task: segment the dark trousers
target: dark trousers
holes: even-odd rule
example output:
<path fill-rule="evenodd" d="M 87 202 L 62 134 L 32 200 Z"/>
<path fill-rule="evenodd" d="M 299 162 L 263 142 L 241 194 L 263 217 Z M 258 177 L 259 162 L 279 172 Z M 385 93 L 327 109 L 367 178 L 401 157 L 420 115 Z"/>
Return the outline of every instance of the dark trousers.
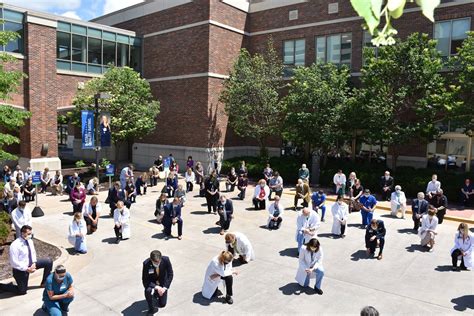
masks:
<path fill-rule="evenodd" d="M 51 180 L 49 180 L 49 181 L 45 183 L 45 182 L 42 181 L 41 184 L 41 190 L 42 194 L 44 191 L 45 193 L 47 189 L 50 185 Z"/>
<path fill-rule="evenodd" d="M 295 195 L 294 200 L 294 206 L 296 209 L 298 201 L 300 198 L 297 196 L 299 195 Z M 303 207 L 307 207 L 308 205 L 308 204 L 304 198 L 302 203 Z"/>
<path fill-rule="evenodd" d="M 260 200 L 256 198 L 253 198 L 253 203 L 256 210 L 261 210 L 265 209 L 265 204 L 266 204 L 265 200 Z"/>
<path fill-rule="evenodd" d="M 268 228 L 271 229 L 278 229 L 280 227 L 282 220 L 282 218 L 280 217 L 278 217 L 277 220 L 270 220 L 269 225 L 268 223 Z"/>
<path fill-rule="evenodd" d="M 382 201 L 386 201 L 390 200 L 391 195 L 392 191 L 390 189 L 386 191 L 385 192 L 382 188 L 381 197 L 382 195 Z"/>
<path fill-rule="evenodd" d="M 213 212 L 215 212 L 217 211 L 217 207 L 218 195 L 217 193 L 213 195 L 206 193 L 206 199 L 208 211 L 208 213 L 211 213 L 211 208 Z"/>
<path fill-rule="evenodd" d="M 78 212 L 82 213 L 83 204 L 85 203 L 81 203 L 75 204 L 73 202 L 73 213 L 77 213 Z"/>
<path fill-rule="evenodd" d="M 170 236 L 171 234 L 172 226 L 172 222 L 167 220 L 163 222 L 164 230 L 165 235 Z M 178 219 L 176 224 L 178 225 L 178 236 L 182 236 L 183 225 L 183 221 L 182 219 Z"/>
<path fill-rule="evenodd" d="M 366 237 L 366 248 L 370 248 L 369 249 L 371 253 L 375 253 L 376 245 L 377 247 L 377 240 L 379 240 L 379 255 L 381 255 L 383 251 L 384 245 L 384 238 L 376 238 L 372 241 L 370 241 L 370 237 Z"/>
<path fill-rule="evenodd" d="M 145 296 L 148 306 L 149 310 L 153 310 L 154 306 L 153 301 L 153 297 L 154 295 L 157 300 L 159 309 L 160 308 L 162 308 L 166 306 L 167 302 L 167 298 L 168 290 L 166 290 L 162 296 L 159 296 L 157 291 L 154 291 L 154 294 L 152 294 L 154 287 L 150 286 L 145 289 Z"/>
<path fill-rule="evenodd" d="M 158 178 L 156 177 L 151 176 L 150 179 L 150 185 L 152 186 L 156 186 L 158 182 Z"/>
<path fill-rule="evenodd" d="M 186 192 L 190 192 L 193 191 L 193 183 L 191 182 L 186 182 Z"/>
<path fill-rule="evenodd" d="M 280 191 L 272 190 L 271 188 L 269 195 L 269 200 L 271 200 L 272 193 L 274 193 L 278 196 L 281 197 L 283 190 L 278 190 Z"/>
<path fill-rule="evenodd" d="M 120 231 L 121 227 L 116 227 L 118 226 L 114 225 L 114 229 L 115 235 L 117 239 L 121 239 L 122 237 L 122 235 Z"/>
<path fill-rule="evenodd" d="M 462 250 L 456 249 L 452 252 L 451 256 L 452 258 L 452 263 L 453 267 L 457 267 L 457 265 L 458 257 L 461 256 L 461 262 L 460 266 L 461 268 L 465 268 L 464 260 L 464 256 L 463 258 L 461 251 Z"/>
<path fill-rule="evenodd" d="M 341 235 L 340 233 L 341 236 L 345 234 L 346 226 L 347 225 L 342 225 L 341 223 Z"/>
<path fill-rule="evenodd" d="M 240 192 L 238 195 L 238 197 L 242 200 L 246 199 L 245 198 L 246 190 L 246 188 L 238 188 Z"/>
<path fill-rule="evenodd" d="M 438 219 L 438 224 L 442 224 L 444 219 L 444 217 L 446 213 L 446 209 L 444 207 L 442 210 L 438 210 L 436 213 L 436 215 Z"/>
<path fill-rule="evenodd" d="M 221 216 L 220 220 L 219 222 L 222 230 L 228 230 L 230 226 L 231 220 L 231 218 L 229 218 L 226 220 Z"/>
<path fill-rule="evenodd" d="M 0 289 L 6 291 L 14 293 L 18 295 L 23 295 L 27 293 L 29 274 L 29 272 L 13 269 L 13 276 L 17 284 L 18 285 L 10 284 L 0 284 Z M 38 259 L 36 263 L 36 269 L 43 269 L 43 276 L 41 284 L 45 283 L 46 279 L 52 271 L 52 265 L 53 263 L 51 259 L 47 258 L 45 259 Z"/>
<path fill-rule="evenodd" d="M 418 230 L 418 229 L 420 226 L 421 222 L 421 218 L 417 218 L 414 213 L 412 217 L 414 224 L 414 228 L 412 229 L 417 230 Z"/>
<path fill-rule="evenodd" d="M 25 192 L 24 196 L 24 200 L 27 202 L 36 200 L 35 199 L 35 193 L 31 194 L 26 194 Z"/>
<path fill-rule="evenodd" d="M 144 187 L 143 188 L 143 194 L 147 195 L 146 194 L 147 190 L 147 186 L 145 185 L 144 185 L 140 187 L 139 185 L 136 190 L 137 194 L 138 195 L 142 195 L 141 187 Z"/>
<path fill-rule="evenodd" d="M 224 280 L 226 288 L 226 296 L 233 296 L 233 288 L 232 290 L 233 282 L 233 277 L 232 275 L 228 275 L 230 276 L 221 277 L 222 280 Z"/>
<path fill-rule="evenodd" d="M 226 186 L 227 192 L 233 192 L 235 190 L 235 186 L 237 185 L 233 184 L 228 184 L 227 182 Z"/>
<path fill-rule="evenodd" d="M 175 188 L 174 190 L 174 188 L 170 186 L 171 187 L 166 187 L 166 191 L 168 195 L 168 197 L 173 197 L 174 195 Z"/>

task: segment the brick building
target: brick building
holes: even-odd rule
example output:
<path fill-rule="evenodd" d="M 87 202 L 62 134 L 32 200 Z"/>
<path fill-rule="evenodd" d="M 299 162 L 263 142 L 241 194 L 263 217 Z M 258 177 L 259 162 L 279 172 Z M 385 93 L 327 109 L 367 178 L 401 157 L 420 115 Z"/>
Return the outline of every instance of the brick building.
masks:
<path fill-rule="evenodd" d="M 28 76 L 20 92 L 9 102 L 13 106 L 29 109 L 34 114 L 28 125 L 21 132 L 21 149 L 22 164 L 49 164 L 54 169 L 59 168 L 57 126 L 56 119 L 58 111 L 66 111 L 71 108 L 71 100 L 81 83 L 104 72 L 108 62 L 135 67 L 150 82 L 153 93 L 162 105 L 156 130 L 133 144 L 133 162 L 141 166 L 149 166 L 158 154 L 166 155 L 171 151 L 180 163 L 190 154 L 197 160 L 208 162 L 211 156 L 226 157 L 255 154 L 259 150 L 251 140 L 239 138 L 228 128 L 223 106 L 218 100 L 222 84 L 242 46 L 253 52 L 262 51 L 270 35 L 287 68 L 319 62 L 330 62 L 349 65 L 353 76 L 359 76 L 362 63 L 362 48 L 370 45 L 370 37 L 361 27 L 362 21 L 353 10 L 348 1 L 296 0 L 154 0 L 141 3 L 87 22 L 35 12 L 3 4 L 4 17 L 10 12 L 17 14 L 16 20 L 22 27 L 19 31 L 24 35 L 16 51 L 10 50 L 20 61 L 13 66 L 24 71 Z M 438 46 L 444 57 L 453 54 L 466 36 L 466 30 L 473 30 L 474 1 L 445 0 L 435 12 L 435 25 L 423 17 L 418 7 L 408 6 L 403 17 L 394 23 L 402 38 L 414 31 L 427 33 L 438 40 Z M 448 130 L 449 136 L 444 145 L 440 142 L 426 146 L 415 146 L 399 158 L 400 163 L 426 167 L 429 155 L 443 150 L 450 151 L 449 146 L 457 148 L 459 160 L 473 152 L 472 138 L 462 138 L 457 130 Z M 69 133 L 68 142 L 75 155 L 92 157 L 93 153 L 80 151 L 80 140 Z M 270 154 L 279 155 L 281 145 L 278 141 L 269 141 Z"/>

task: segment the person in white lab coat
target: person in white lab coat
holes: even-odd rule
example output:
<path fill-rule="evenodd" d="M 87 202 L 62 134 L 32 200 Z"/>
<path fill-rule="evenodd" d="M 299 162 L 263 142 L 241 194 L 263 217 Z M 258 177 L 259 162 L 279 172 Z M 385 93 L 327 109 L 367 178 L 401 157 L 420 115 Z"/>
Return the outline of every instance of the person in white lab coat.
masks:
<path fill-rule="evenodd" d="M 332 234 L 339 236 L 343 239 L 345 236 L 345 232 L 348 216 L 349 218 L 348 204 L 344 203 L 344 199 L 342 195 L 339 195 L 336 200 L 336 203 L 333 204 L 331 210 L 333 217 Z"/>
<path fill-rule="evenodd" d="M 117 207 L 114 211 L 114 230 L 116 237 L 116 243 L 118 244 L 121 239 L 126 239 L 130 238 L 131 233 L 130 228 L 130 213 L 129 209 L 125 207 L 123 201 L 117 201 Z"/>
<path fill-rule="evenodd" d="M 254 192 L 253 203 L 256 211 L 257 210 L 261 210 L 266 209 L 266 205 L 268 205 L 268 197 L 270 193 L 270 189 L 266 183 L 265 179 L 261 179 L 256 186 Z"/>
<path fill-rule="evenodd" d="M 87 236 L 87 226 L 83 218 L 82 213 L 78 212 L 74 213 L 74 217 L 69 227 L 68 240 L 74 247 L 75 252 L 83 254 L 87 253 L 86 234 Z"/>
<path fill-rule="evenodd" d="M 21 228 L 25 225 L 32 226 L 32 216 L 31 211 L 30 209 L 26 207 L 26 202 L 24 201 L 19 201 L 18 203 L 18 207 L 12 211 L 11 216 L 13 224 L 14 225 L 16 238 L 19 238 L 21 235 L 20 230 L 21 232 Z"/>
<path fill-rule="evenodd" d="M 298 244 L 298 252 L 302 245 L 307 243 L 312 238 L 316 237 L 321 223 L 318 215 L 315 211 L 306 207 L 298 213 L 296 233 L 296 240 Z"/>
<path fill-rule="evenodd" d="M 407 200 L 405 194 L 402 190 L 401 186 L 400 185 L 396 185 L 395 187 L 395 191 L 391 193 L 391 201 L 390 199 L 391 205 L 391 214 L 392 216 L 397 217 L 398 210 L 401 210 L 402 214 L 402 219 L 405 219 L 406 205 Z"/>
<path fill-rule="evenodd" d="M 243 234 L 239 232 L 235 232 L 233 233 L 228 233 L 225 235 L 225 239 L 227 250 L 231 253 L 235 255 L 239 255 L 239 261 L 243 264 L 247 263 L 255 259 L 254 251 L 252 245 L 247 237 Z"/>
<path fill-rule="evenodd" d="M 98 226 L 98 221 L 102 212 L 101 204 L 98 202 L 98 198 L 95 196 L 91 197 L 91 198 L 89 203 L 85 203 L 83 207 L 83 211 L 82 211 L 87 228 L 87 234 L 90 234 L 89 235 L 93 233 L 97 230 Z"/>
<path fill-rule="evenodd" d="M 206 271 L 202 288 L 202 296 L 207 299 L 218 296 L 218 287 L 222 280 L 225 282 L 226 292 L 225 301 L 229 304 L 233 304 L 233 275 L 237 275 L 239 273 L 237 271 L 233 271 L 232 266 L 233 254 L 228 251 L 222 251 L 219 255 L 213 258 L 209 264 Z"/>
<path fill-rule="evenodd" d="M 438 223 L 438 219 L 435 215 L 435 211 L 429 209 L 428 214 L 423 215 L 420 227 L 418 231 L 418 235 L 421 240 L 421 245 L 430 248 L 430 252 L 432 251 L 435 243 L 435 237 L 437 234 L 436 230 Z"/>
<path fill-rule="evenodd" d="M 453 271 L 465 270 L 472 269 L 473 266 L 472 253 L 474 246 L 474 242 L 472 234 L 469 231 L 469 226 L 465 223 L 461 223 L 458 227 L 458 231 L 456 232 L 454 242 L 454 246 L 451 250 L 452 263 L 453 267 Z M 461 263 L 458 269 L 457 264 L 458 259 L 461 259 Z"/>
<path fill-rule="evenodd" d="M 284 207 L 281 203 L 280 200 L 280 196 L 276 195 L 274 199 L 274 201 L 269 207 L 269 216 L 267 222 L 267 226 L 270 230 L 275 229 L 279 229 L 282 221 L 282 216 L 284 211 Z"/>
<path fill-rule="evenodd" d="M 322 280 L 324 276 L 323 259 L 323 251 L 321 246 L 319 242 L 316 238 L 312 238 L 307 244 L 300 249 L 299 260 L 299 264 L 297 272 L 295 279 L 300 285 L 304 287 L 308 287 L 311 279 L 316 279 L 316 281 L 314 289 L 318 295 L 322 295 L 323 293 L 321 286 Z"/>

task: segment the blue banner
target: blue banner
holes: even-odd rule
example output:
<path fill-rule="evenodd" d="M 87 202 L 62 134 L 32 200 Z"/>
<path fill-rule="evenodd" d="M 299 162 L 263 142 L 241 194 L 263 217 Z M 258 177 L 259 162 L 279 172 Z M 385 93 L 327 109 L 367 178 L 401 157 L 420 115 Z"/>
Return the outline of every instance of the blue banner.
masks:
<path fill-rule="evenodd" d="M 115 170 L 115 166 L 112 164 L 110 164 L 106 166 L 106 173 L 105 171 L 106 176 L 114 176 Z"/>
<path fill-rule="evenodd" d="M 41 184 L 41 171 L 34 171 L 32 174 L 32 183 L 33 185 L 37 185 Z"/>
<path fill-rule="evenodd" d="M 94 149 L 95 147 L 94 126 L 94 112 L 92 111 L 83 110 L 82 112 L 81 110 L 82 126 L 82 149 Z"/>

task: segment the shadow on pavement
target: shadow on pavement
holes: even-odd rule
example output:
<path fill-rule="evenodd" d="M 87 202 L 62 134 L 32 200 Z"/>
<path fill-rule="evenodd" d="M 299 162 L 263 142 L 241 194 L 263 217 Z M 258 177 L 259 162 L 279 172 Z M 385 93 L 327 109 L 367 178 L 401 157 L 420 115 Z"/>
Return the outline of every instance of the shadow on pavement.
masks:
<path fill-rule="evenodd" d="M 440 265 L 435 268 L 435 271 L 442 272 L 451 272 L 452 270 L 452 265 Z"/>
<path fill-rule="evenodd" d="M 102 215 L 98 217 L 101 219 L 108 219 L 112 218 L 112 216 L 108 215 Z"/>
<path fill-rule="evenodd" d="M 397 233 L 405 234 L 414 235 L 416 234 L 413 229 L 409 228 L 402 228 L 404 229 L 400 229 L 396 230 L 399 232 Z"/>
<path fill-rule="evenodd" d="M 347 224 L 348 228 L 349 227 L 361 228 L 362 226 L 362 224 L 350 223 L 352 224 Z"/>
<path fill-rule="evenodd" d="M 296 258 L 298 257 L 298 253 L 297 248 L 287 248 L 283 250 L 282 250 L 279 252 L 280 256 L 294 257 Z"/>
<path fill-rule="evenodd" d="M 156 218 L 148 220 L 149 223 L 158 224 Z"/>
<path fill-rule="evenodd" d="M 159 239 L 163 239 L 167 236 L 162 232 L 158 233 L 157 233 L 151 236 L 151 238 Z"/>
<path fill-rule="evenodd" d="M 362 259 L 371 259 L 372 257 L 368 255 L 366 251 L 364 250 L 359 250 L 351 254 L 351 260 L 354 261 L 358 261 Z"/>
<path fill-rule="evenodd" d="M 413 244 L 405 248 L 409 252 L 413 252 L 417 251 L 422 252 L 426 252 L 427 250 L 426 248 L 419 244 Z"/>
<path fill-rule="evenodd" d="M 202 296 L 201 292 L 198 292 L 194 294 L 193 299 L 193 303 L 198 304 L 204 306 L 209 306 L 212 302 L 216 302 L 217 300 L 217 298 L 213 298 L 210 300 L 207 299 Z"/>
<path fill-rule="evenodd" d="M 452 299 L 451 302 L 455 304 L 457 304 L 452 307 L 456 310 L 459 311 L 464 311 L 467 309 L 474 309 L 474 295 L 465 295 L 460 297 Z"/>
<path fill-rule="evenodd" d="M 68 215 L 72 216 L 73 215 L 73 211 L 66 211 L 62 213 L 64 214 L 62 215 Z"/>
<path fill-rule="evenodd" d="M 191 212 L 190 213 L 190 214 L 197 215 L 206 215 L 209 213 L 206 211 L 193 211 Z"/>
<path fill-rule="evenodd" d="M 389 214 L 383 214 L 381 215 L 380 216 L 380 217 L 389 218 L 395 219 L 396 218 Z"/>
<path fill-rule="evenodd" d="M 306 292 L 305 288 L 301 287 L 298 283 L 294 282 L 290 283 L 288 283 L 288 284 L 281 287 L 278 289 L 285 295 L 301 295 L 302 293 L 306 293 Z"/>
<path fill-rule="evenodd" d="M 147 312 L 148 311 L 148 307 L 145 299 L 140 301 L 134 302 L 134 303 L 122 311 L 122 315 L 127 316 L 133 316 L 143 314 Z"/>
<path fill-rule="evenodd" d="M 202 231 L 205 234 L 219 234 L 221 229 L 220 227 L 211 227 L 209 228 L 208 228 Z"/>
<path fill-rule="evenodd" d="M 106 238 L 102 240 L 103 243 L 114 244 L 116 244 L 116 237 L 108 237 L 110 238 Z"/>
<path fill-rule="evenodd" d="M 260 225 L 259 228 L 269 230 L 267 226 L 268 225 Z"/>
<path fill-rule="evenodd" d="M 320 233 L 322 234 L 318 234 L 317 237 L 325 238 L 340 239 L 338 238 L 333 234 L 331 233 Z"/>

